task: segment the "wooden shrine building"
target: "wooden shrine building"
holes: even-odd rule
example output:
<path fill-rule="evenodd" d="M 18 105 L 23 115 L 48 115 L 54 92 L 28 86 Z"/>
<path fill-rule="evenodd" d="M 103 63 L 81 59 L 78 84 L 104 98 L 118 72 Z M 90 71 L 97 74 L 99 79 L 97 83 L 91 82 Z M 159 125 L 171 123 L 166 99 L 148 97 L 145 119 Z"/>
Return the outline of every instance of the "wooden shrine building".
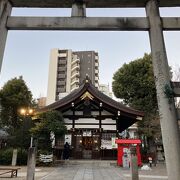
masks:
<path fill-rule="evenodd" d="M 113 148 L 112 143 L 113 138 L 115 143 L 115 138 L 119 137 L 119 134 L 130 126 L 138 121 L 141 121 L 144 113 L 126 106 L 112 99 L 106 95 L 101 92 L 91 84 L 90 80 L 87 77 L 85 81 L 86 82 L 77 89 L 71 92 L 70 94 L 56 102 L 47 106 L 42 109 L 44 111 L 53 110 L 57 110 L 62 112 L 64 119 L 66 125 L 68 130 L 68 134 L 63 139 L 56 141 L 54 148 L 56 155 L 60 158 L 62 152 L 63 146 L 66 141 L 71 145 L 71 158 L 78 159 L 111 159 L 116 158 L 116 149 Z"/>

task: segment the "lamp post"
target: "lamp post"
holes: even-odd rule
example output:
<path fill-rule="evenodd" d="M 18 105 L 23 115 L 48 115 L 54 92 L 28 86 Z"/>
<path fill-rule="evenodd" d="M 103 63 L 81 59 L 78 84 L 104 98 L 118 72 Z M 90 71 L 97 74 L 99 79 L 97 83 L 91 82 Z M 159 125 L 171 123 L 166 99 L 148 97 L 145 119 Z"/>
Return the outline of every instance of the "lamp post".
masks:
<path fill-rule="evenodd" d="M 24 116 L 29 116 L 33 115 L 34 111 L 32 108 L 21 108 L 20 110 L 20 114 Z"/>
<path fill-rule="evenodd" d="M 29 118 L 34 114 L 34 110 L 32 108 L 26 107 L 28 108 L 22 108 L 19 110 L 20 114 L 22 117 L 22 122 L 23 120 L 22 124 L 22 128 L 21 131 L 22 129 L 21 134 L 22 132 L 21 136 L 22 134 L 21 141 L 21 157 L 22 155 L 22 150 L 24 143 L 24 132 L 29 130 L 27 129 L 30 128 L 30 121 L 28 121 L 29 119 L 27 118 Z M 32 145 L 33 140 L 31 136 L 31 141 L 30 146 L 32 146 Z"/>
<path fill-rule="evenodd" d="M 27 125 L 26 122 L 27 124 L 27 118 L 33 116 L 34 112 L 34 110 L 33 109 L 28 107 L 29 108 L 21 108 L 20 111 L 20 115 L 21 115 L 25 118 L 23 120 L 23 124 L 22 128 L 24 129 L 24 124 Z M 32 144 L 32 138 L 31 136 L 31 140 L 30 147 Z"/>
<path fill-rule="evenodd" d="M 36 157 L 36 149 L 37 148 L 33 147 L 33 137 L 31 137 L 30 146 L 28 152 L 27 170 L 27 173 L 26 180 L 34 180 L 35 175 L 35 171 Z M 34 112 L 34 110 L 30 108 L 23 108 L 21 109 L 20 110 L 20 114 L 26 118 L 29 117 L 33 116 Z"/>

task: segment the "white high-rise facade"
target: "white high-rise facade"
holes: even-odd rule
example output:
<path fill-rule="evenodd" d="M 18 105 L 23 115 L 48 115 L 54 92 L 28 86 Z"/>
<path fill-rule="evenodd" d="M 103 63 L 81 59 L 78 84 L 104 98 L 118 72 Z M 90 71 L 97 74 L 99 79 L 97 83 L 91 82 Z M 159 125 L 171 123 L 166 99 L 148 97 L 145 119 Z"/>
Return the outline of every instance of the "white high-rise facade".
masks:
<path fill-rule="evenodd" d="M 67 95 L 68 94 L 72 91 L 78 88 L 82 83 L 86 76 L 87 74 L 95 86 L 95 87 L 99 88 L 99 60 L 98 53 L 94 51 L 79 51 L 73 52 L 72 50 L 68 50 L 52 49 L 50 54 L 49 73 L 48 81 L 47 98 L 46 105 L 48 105 Z"/>
<path fill-rule="evenodd" d="M 112 92 L 110 92 L 109 83 L 108 85 L 106 84 L 100 84 L 99 87 L 99 91 L 100 91 L 110 97 L 113 98 Z"/>

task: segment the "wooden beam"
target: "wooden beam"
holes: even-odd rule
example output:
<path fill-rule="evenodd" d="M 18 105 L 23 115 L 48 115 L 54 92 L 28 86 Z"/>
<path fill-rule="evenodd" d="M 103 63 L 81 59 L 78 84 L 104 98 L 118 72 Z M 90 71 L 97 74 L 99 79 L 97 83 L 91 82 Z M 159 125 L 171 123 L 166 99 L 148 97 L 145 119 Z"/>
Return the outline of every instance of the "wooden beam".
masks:
<path fill-rule="evenodd" d="M 97 123 L 75 123 L 75 125 L 87 125 L 85 126 L 92 125 L 99 125 L 98 121 Z M 116 125 L 116 123 L 103 123 L 100 125 Z M 65 125 L 72 125 L 72 123 L 65 123 Z"/>
<path fill-rule="evenodd" d="M 89 115 L 91 116 L 78 115 L 72 116 L 74 115 L 63 115 L 64 118 L 69 118 L 67 119 L 73 120 L 73 119 L 77 120 L 81 118 L 92 118 L 98 120 L 100 119 L 99 115 Z M 114 121 L 115 117 L 116 116 L 110 115 L 102 115 L 101 119 L 102 121 L 106 119 L 113 119 Z"/>

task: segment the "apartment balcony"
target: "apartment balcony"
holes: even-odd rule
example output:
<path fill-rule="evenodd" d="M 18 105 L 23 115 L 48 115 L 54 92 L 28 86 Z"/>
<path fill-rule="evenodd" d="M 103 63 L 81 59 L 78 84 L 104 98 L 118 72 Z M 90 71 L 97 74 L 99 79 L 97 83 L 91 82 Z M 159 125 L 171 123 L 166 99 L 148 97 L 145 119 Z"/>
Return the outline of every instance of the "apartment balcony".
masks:
<path fill-rule="evenodd" d="M 76 78 L 72 80 L 71 78 L 71 86 L 75 84 L 79 84 L 80 80 L 79 82 L 79 78 Z"/>
<path fill-rule="evenodd" d="M 95 69 L 95 74 L 99 74 L 99 70 L 97 69 Z"/>
<path fill-rule="evenodd" d="M 59 86 L 64 85 L 65 87 L 66 83 L 65 81 L 57 81 L 57 85 L 61 85 Z"/>
<path fill-rule="evenodd" d="M 95 81 L 99 81 L 99 77 L 97 76 L 95 76 Z"/>
<path fill-rule="evenodd" d="M 60 52 L 59 57 L 67 57 L 67 53 L 61 53 Z"/>
<path fill-rule="evenodd" d="M 66 88 L 64 87 L 60 88 L 57 88 L 57 92 L 59 93 L 67 91 L 66 90 Z"/>
<path fill-rule="evenodd" d="M 79 85 L 77 84 L 72 86 L 71 87 L 71 92 L 74 90 L 79 88 Z"/>
<path fill-rule="evenodd" d="M 99 56 L 96 55 L 95 58 L 95 60 L 99 60 Z"/>
<path fill-rule="evenodd" d="M 59 60 L 58 64 L 61 65 L 66 65 L 67 63 L 67 61 L 65 60 Z"/>
<path fill-rule="evenodd" d="M 58 71 L 66 71 L 66 67 L 58 67 Z"/>
<path fill-rule="evenodd" d="M 64 74 L 58 74 L 58 76 L 56 77 L 61 78 L 66 78 L 66 75 Z"/>
<path fill-rule="evenodd" d="M 95 67 L 99 67 L 99 63 L 97 62 L 95 62 Z"/>
<path fill-rule="evenodd" d="M 99 83 L 95 83 L 95 87 L 99 89 Z"/>
<path fill-rule="evenodd" d="M 80 76 L 80 72 L 79 71 L 75 71 L 71 76 L 71 80 L 72 79 L 75 77 L 79 77 Z"/>
<path fill-rule="evenodd" d="M 73 64 L 77 63 L 78 65 L 80 63 L 80 59 L 78 58 L 74 59 L 73 59 L 71 63 L 72 67 L 73 65 Z"/>
<path fill-rule="evenodd" d="M 72 72 L 75 70 L 80 70 L 80 65 L 78 64 L 74 64 L 76 65 L 72 66 L 71 71 Z"/>

